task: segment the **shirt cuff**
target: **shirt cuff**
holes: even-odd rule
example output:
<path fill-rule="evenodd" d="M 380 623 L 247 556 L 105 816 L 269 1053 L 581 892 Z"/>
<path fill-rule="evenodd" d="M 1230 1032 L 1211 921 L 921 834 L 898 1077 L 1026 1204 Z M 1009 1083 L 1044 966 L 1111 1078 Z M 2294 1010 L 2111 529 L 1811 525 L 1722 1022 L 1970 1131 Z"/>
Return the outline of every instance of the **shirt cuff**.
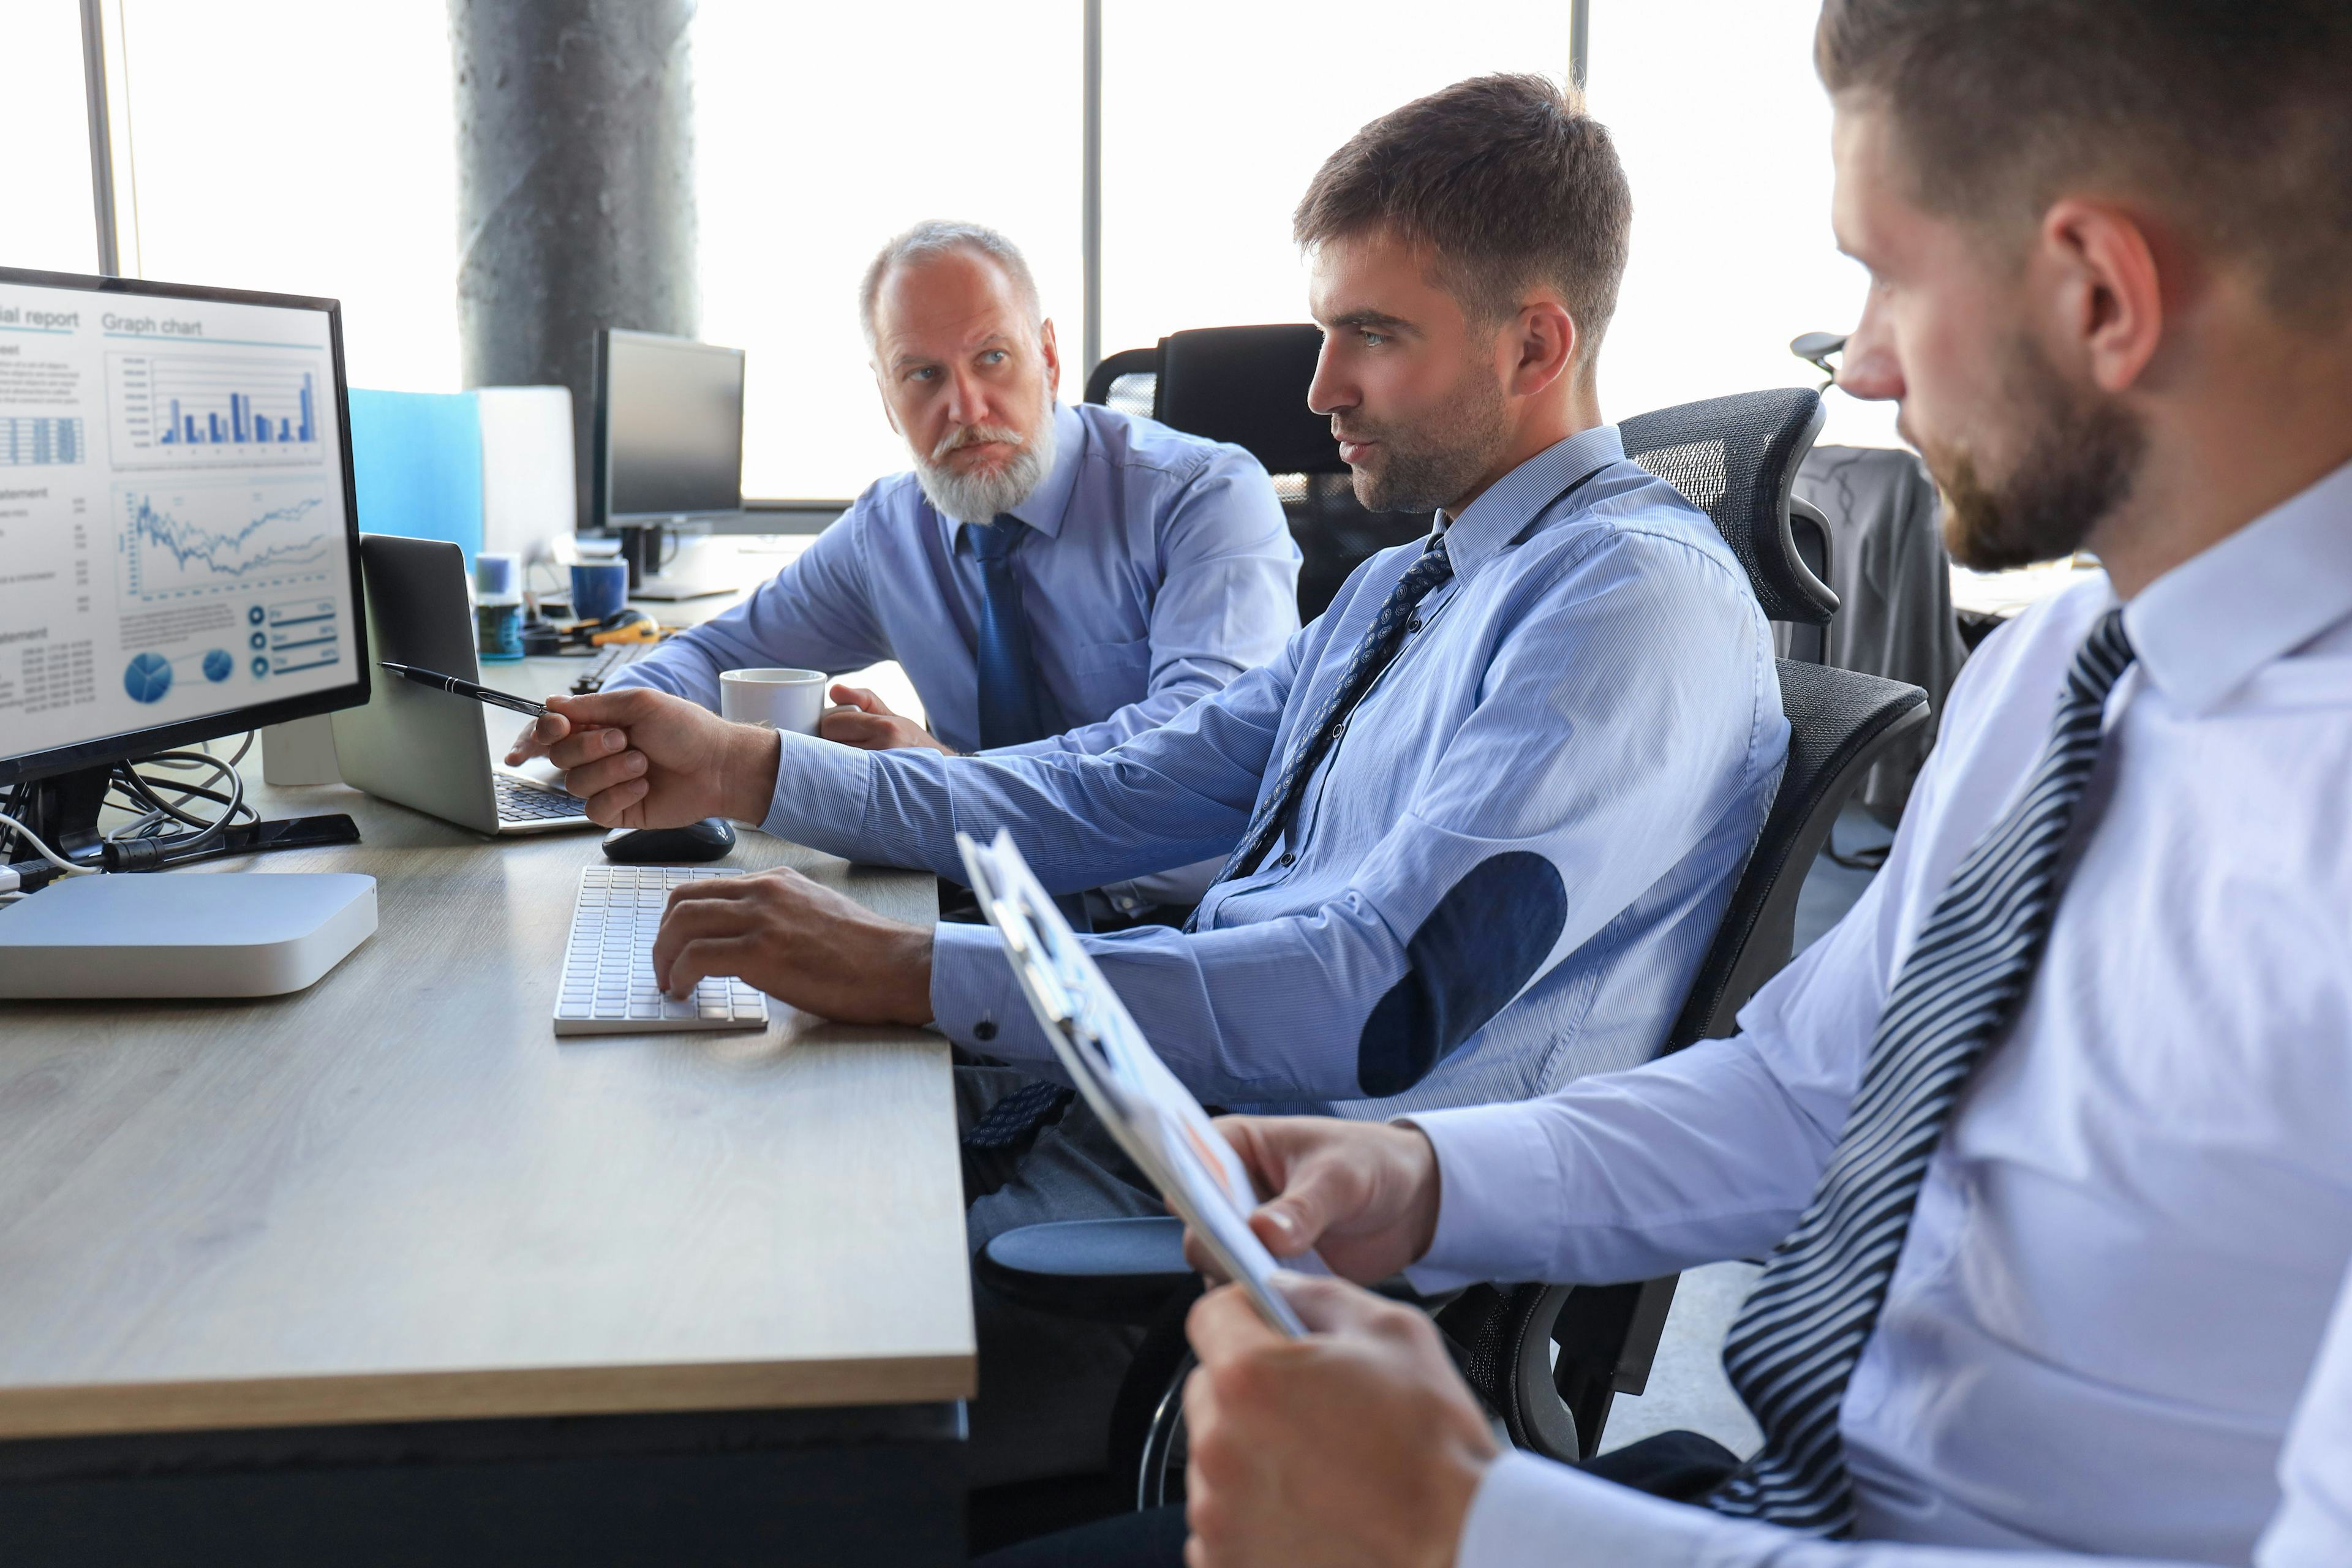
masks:
<path fill-rule="evenodd" d="M 1428 1294 L 1480 1281 L 1541 1279 L 1549 1267 L 1550 1257 L 1540 1239 L 1550 1232 L 1537 1213 L 1562 1188 L 1555 1151 L 1528 1104 L 1509 1103 L 1418 1113 L 1407 1120 L 1430 1140 L 1438 1162 L 1441 1207 L 1432 1246 L 1420 1262 L 1406 1270 L 1408 1282 Z"/>
<path fill-rule="evenodd" d="M 779 731 L 780 747 L 777 774 L 769 813 L 759 826 L 768 834 L 835 853 L 844 853 L 835 846 L 856 843 L 861 838 L 872 787 L 872 752 L 792 731 Z"/>
<path fill-rule="evenodd" d="M 1035 1021 L 1034 1015 L 992 926 L 944 921 L 934 928 L 930 995 L 935 1026 L 955 1043 L 1001 1060 L 1028 1066 L 1053 1066 L 1058 1078 L 1058 1059 Z"/>
<path fill-rule="evenodd" d="M 1724 1559 L 1705 1554 L 1741 1529 L 1702 1510 L 1658 1499 L 1515 1449 L 1491 1463 L 1472 1502 L 1455 1559 L 1456 1568 L 1555 1568 L 1563 1562 L 1657 1564 L 1714 1563 Z"/>

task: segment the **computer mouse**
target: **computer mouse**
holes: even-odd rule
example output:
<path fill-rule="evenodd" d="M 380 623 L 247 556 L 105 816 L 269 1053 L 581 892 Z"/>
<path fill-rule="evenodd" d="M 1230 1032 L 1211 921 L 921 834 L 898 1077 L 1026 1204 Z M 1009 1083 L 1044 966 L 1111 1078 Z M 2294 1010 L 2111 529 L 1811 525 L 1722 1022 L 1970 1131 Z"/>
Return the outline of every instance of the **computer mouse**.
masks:
<path fill-rule="evenodd" d="M 677 828 L 614 830 L 603 840 L 604 856 L 615 862 L 628 864 L 668 864 L 707 862 L 723 858 L 734 847 L 735 835 L 728 821 L 709 817 Z"/>

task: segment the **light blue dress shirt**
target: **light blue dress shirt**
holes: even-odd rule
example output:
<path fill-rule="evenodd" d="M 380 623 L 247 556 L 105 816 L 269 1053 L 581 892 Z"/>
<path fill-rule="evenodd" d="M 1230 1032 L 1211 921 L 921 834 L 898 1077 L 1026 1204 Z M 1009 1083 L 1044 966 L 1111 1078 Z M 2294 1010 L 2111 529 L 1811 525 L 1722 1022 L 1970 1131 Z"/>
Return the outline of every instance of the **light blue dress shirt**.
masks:
<path fill-rule="evenodd" d="M 1005 752 L 1108 752 L 1277 654 L 1298 626 L 1295 584 L 1300 559 L 1268 477 L 1249 453 L 1093 405 L 1056 409 L 1057 458 L 1045 483 L 1011 514 L 1034 532 L 1013 555 L 1049 714 L 1063 732 Z M 902 665 L 921 700 L 931 732 L 958 752 L 979 746 L 976 661 L 982 574 L 961 523 L 936 511 L 911 470 L 879 480 L 776 577 L 724 614 L 676 637 L 614 678 L 606 689 L 652 686 L 717 709 L 720 671 L 752 667 L 807 668 L 838 675 L 888 658 Z"/>
<path fill-rule="evenodd" d="M 1586 1071 L 1645 1059 L 1671 1025 L 1768 807 L 1787 745 L 1768 628 L 1739 567 L 1708 521 L 1668 485 L 1626 460 L 1614 426 L 1599 426 L 1538 454 L 1483 494 L 1447 531 L 1454 576 L 1422 601 L 1413 630 L 1311 779 L 1290 830 L 1255 873 L 1211 889 L 1193 933 L 1156 927 L 1087 939 L 1088 949 L 1173 1070 L 1208 1102 L 1381 1114 L 1406 1107 L 1526 1098 Z M 955 760 L 923 752 L 864 752 L 786 735 L 769 830 L 843 855 L 960 875 L 953 835 L 1008 829 L 1048 889 L 1075 890 L 1226 853 L 1420 546 L 1373 556 L 1277 658 L 1160 727 L 1103 754 Z M 1049 1070 L 1052 1056 L 988 927 L 944 925 L 936 932 L 931 1003 L 944 1033 L 988 1054 Z"/>
<path fill-rule="evenodd" d="M 1882 1310 L 1840 1405 L 1840 1429 L 1859 1497 L 1861 1542 L 1825 1542 L 1645 1496 L 1521 1454 L 1496 1464 L 1475 1500 L 1457 1561 L 1465 1568 L 1660 1562 L 1720 1568 L 2041 1568 L 2116 1559 L 2311 1568 L 2352 1564 L 2352 465 L 2152 583 L 2124 609 L 2137 662 L 2110 696 L 2095 816 L 2018 1020 L 1977 1071 L 1932 1157 Z M 1421 1116 L 1442 1171 L 1440 1224 L 1415 1280 L 1622 1281 L 1770 1249 L 1803 1212 L 1849 1112 L 1891 983 L 1958 865 L 2032 773 L 2074 652 L 2116 596 L 2102 577 L 2023 614 L 1966 665 L 1885 868 L 1846 919 L 1763 989 L 1740 1016 L 1741 1035 L 1529 1102 Z"/>

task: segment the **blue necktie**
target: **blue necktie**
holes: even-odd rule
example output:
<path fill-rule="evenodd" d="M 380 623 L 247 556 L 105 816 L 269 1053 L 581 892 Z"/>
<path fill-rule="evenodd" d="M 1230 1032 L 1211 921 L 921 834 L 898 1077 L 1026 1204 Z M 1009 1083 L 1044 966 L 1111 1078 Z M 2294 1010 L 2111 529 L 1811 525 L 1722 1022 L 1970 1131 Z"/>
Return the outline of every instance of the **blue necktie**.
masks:
<path fill-rule="evenodd" d="M 989 524 L 968 523 L 965 528 L 982 571 L 982 595 L 976 658 L 980 746 L 986 750 L 1041 740 L 1053 732 L 1045 721 L 1028 625 L 1023 608 L 1021 589 L 1010 559 L 1026 526 L 1006 514 Z"/>
<path fill-rule="evenodd" d="M 1983 1053 L 2009 1026 L 2032 984 L 2062 891 L 2063 858 L 2080 801 L 2099 753 L 2105 699 L 2134 657 L 2117 609 L 2098 622 L 2077 654 L 2058 703 L 2052 737 L 2021 797 L 1960 862 L 1891 988 L 1858 1092 L 1808 1211 L 1775 1250 L 1727 1338 L 1723 1360 L 1731 1381 L 1766 1435 L 1762 1449 L 1706 1500 L 1715 1510 L 1829 1536 L 1851 1531 L 1856 1507 L 1838 1426 L 1840 1407 L 1853 1372 L 1880 1312 L 1926 1172 L 1953 1108 Z"/>
<path fill-rule="evenodd" d="M 1265 795 L 1244 836 L 1215 880 L 1221 882 L 1251 874 L 1288 824 L 1315 770 L 1339 739 L 1356 706 L 1398 654 L 1409 631 L 1418 623 L 1412 612 L 1426 595 L 1453 575 L 1443 533 L 1428 540 L 1423 553 L 1396 583 L 1330 694 L 1307 725 L 1302 727 L 1275 788 Z"/>

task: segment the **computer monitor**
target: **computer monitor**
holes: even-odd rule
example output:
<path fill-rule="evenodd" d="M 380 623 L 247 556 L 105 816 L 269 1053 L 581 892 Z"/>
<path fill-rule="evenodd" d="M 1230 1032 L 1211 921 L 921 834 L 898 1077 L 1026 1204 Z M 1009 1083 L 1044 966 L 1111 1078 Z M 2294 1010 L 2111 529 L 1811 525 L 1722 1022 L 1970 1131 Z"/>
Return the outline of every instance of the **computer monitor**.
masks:
<path fill-rule="evenodd" d="M 742 402 L 745 356 L 741 351 L 641 331 L 607 329 L 599 334 L 594 430 L 594 518 L 604 528 L 654 527 L 730 518 L 741 511 Z"/>
<path fill-rule="evenodd" d="M 370 691 L 339 302 L 326 300 L 0 268 L 0 799 L 14 798 L 68 854 L 90 843 L 111 765 L 193 742 L 364 702 Z"/>

